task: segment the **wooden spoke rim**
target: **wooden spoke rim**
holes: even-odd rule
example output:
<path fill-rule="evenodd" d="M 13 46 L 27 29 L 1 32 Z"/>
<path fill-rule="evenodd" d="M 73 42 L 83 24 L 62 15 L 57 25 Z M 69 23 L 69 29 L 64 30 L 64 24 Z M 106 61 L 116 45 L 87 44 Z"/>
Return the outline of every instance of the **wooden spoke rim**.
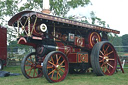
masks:
<path fill-rule="evenodd" d="M 99 55 L 99 62 L 102 72 L 106 75 L 112 75 L 114 72 L 116 68 L 117 62 L 117 57 L 116 52 L 114 48 L 111 44 L 107 43 L 103 45 L 100 50 Z"/>
<path fill-rule="evenodd" d="M 92 48 L 96 43 L 97 43 L 101 41 L 101 37 L 99 33 L 95 32 L 91 32 L 93 33 L 90 33 L 89 38 L 89 43 Z"/>
<path fill-rule="evenodd" d="M 64 80 L 68 72 L 68 62 L 65 56 L 62 54 L 58 52 L 59 53 L 55 53 L 50 56 L 47 62 L 47 74 L 50 80 L 54 82 L 58 82 Z"/>
<path fill-rule="evenodd" d="M 37 62 L 38 57 L 35 55 L 37 53 L 27 56 L 26 60 L 24 64 L 24 66 L 25 74 L 30 78 L 37 78 L 42 76 L 43 75 L 42 70 L 42 68 L 41 63 Z"/>

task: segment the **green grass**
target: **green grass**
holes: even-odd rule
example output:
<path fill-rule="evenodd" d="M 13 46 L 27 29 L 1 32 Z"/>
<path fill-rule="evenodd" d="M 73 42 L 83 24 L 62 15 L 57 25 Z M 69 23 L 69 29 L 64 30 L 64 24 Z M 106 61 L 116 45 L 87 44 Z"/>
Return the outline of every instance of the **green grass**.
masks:
<path fill-rule="evenodd" d="M 0 78 L 0 85 L 128 85 L 128 69 L 123 69 L 125 70 L 125 74 L 124 74 L 120 72 L 113 74 L 115 75 L 109 76 L 96 76 L 96 75 L 92 73 L 78 74 L 68 74 L 68 75 L 64 81 L 56 83 L 49 83 L 44 77 L 33 79 L 27 79 L 22 75 L 18 76 L 14 76 L 4 77 Z M 8 71 L 14 73 L 21 73 L 21 71 L 20 67 L 6 67 L 5 66 L 4 71 Z"/>

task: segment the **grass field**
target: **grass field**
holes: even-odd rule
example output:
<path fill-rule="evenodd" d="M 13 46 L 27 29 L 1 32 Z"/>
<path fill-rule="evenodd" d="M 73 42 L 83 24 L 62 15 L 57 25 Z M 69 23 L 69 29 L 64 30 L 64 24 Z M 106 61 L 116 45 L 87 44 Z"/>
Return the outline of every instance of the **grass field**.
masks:
<path fill-rule="evenodd" d="M 125 70 L 125 74 L 121 73 L 120 71 L 111 76 L 96 76 L 96 75 L 92 73 L 78 74 L 68 74 L 68 75 L 64 81 L 56 83 L 49 83 L 44 77 L 33 79 L 27 79 L 22 75 L 18 76 L 14 76 L 4 77 L 0 78 L 0 85 L 128 85 L 128 69 L 123 69 Z M 5 66 L 4 71 L 8 71 L 14 73 L 21 73 L 21 70 L 19 66 L 15 67 L 6 67 Z"/>

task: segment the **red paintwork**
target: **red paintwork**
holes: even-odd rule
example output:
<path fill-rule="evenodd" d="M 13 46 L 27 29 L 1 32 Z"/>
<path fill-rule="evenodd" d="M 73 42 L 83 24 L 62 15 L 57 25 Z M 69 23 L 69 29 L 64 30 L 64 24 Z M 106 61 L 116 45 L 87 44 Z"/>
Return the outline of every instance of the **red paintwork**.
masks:
<path fill-rule="evenodd" d="M 88 49 L 92 49 L 93 47 L 97 42 L 96 43 L 95 39 L 98 39 L 98 42 L 102 41 L 101 40 L 101 35 L 100 37 L 99 33 L 95 32 L 90 32 L 88 36 L 88 43 L 85 47 Z"/>
<path fill-rule="evenodd" d="M 63 43 L 61 42 L 56 42 L 56 44 L 58 48 L 59 49 L 55 49 L 62 52 L 65 53 L 65 48 Z"/>
<path fill-rule="evenodd" d="M 18 40 L 18 44 L 20 44 L 32 46 L 35 48 L 37 46 L 33 43 L 28 43 L 27 40 L 23 37 L 22 37 Z"/>
<path fill-rule="evenodd" d="M 1 26 L 0 27 L 0 59 L 5 60 L 6 62 L 7 57 L 7 29 Z M 4 65 L 6 65 L 6 63 L 5 61 Z"/>
<path fill-rule="evenodd" d="M 61 42 L 56 42 L 58 49 L 55 50 L 60 51 L 67 55 L 69 63 L 82 63 L 83 62 L 88 63 L 88 54 L 84 52 L 85 53 L 82 52 L 81 54 L 81 50 L 78 48 L 74 48 L 71 46 L 63 46 L 65 45 Z M 83 37 L 82 39 L 84 40 Z M 83 45 L 84 45 L 84 44 L 83 43 Z M 82 46 L 82 45 L 81 44 L 81 46 Z M 84 57 L 84 58 L 83 59 L 83 57 Z"/>
<path fill-rule="evenodd" d="M 82 63 L 82 62 L 85 62 L 88 63 L 88 54 L 87 53 L 77 53 L 81 51 L 79 48 L 73 48 L 72 46 L 65 46 L 62 42 L 56 42 L 56 45 L 57 45 L 58 49 L 55 50 L 60 51 L 67 55 L 69 63 Z M 85 56 L 85 60 L 82 60 L 83 57 Z M 81 55 L 85 55 L 83 57 L 80 57 Z M 80 55 L 80 56 L 79 55 Z M 78 60 L 79 59 L 79 60 Z"/>
<path fill-rule="evenodd" d="M 69 63 L 77 63 L 77 53 L 71 53 L 67 56 L 68 58 Z"/>
<path fill-rule="evenodd" d="M 75 40 L 74 45 L 81 47 L 85 47 L 85 39 L 81 37 L 75 37 Z"/>
<path fill-rule="evenodd" d="M 83 63 L 81 62 L 88 63 L 88 53 L 78 53 L 77 55 L 78 59 L 78 63 Z"/>
<path fill-rule="evenodd" d="M 76 52 L 78 53 L 71 53 L 67 56 L 68 58 L 69 63 L 84 63 L 82 62 L 87 63 L 88 63 L 88 54 L 86 52 L 82 53 L 80 52 Z"/>

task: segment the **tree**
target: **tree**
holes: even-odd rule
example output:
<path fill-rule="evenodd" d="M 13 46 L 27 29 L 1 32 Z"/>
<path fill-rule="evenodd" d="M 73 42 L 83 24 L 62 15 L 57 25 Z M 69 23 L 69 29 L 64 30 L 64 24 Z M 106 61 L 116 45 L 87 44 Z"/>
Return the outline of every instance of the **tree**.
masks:
<path fill-rule="evenodd" d="M 2 17 L 5 16 L 12 16 L 17 13 L 24 10 L 36 10 L 40 9 L 41 12 L 42 6 L 42 1 L 44 0 L 26 0 L 28 1 L 24 3 L 23 4 L 24 0 L 6 0 L 4 1 L 0 1 L 0 19 L 4 18 Z M 51 8 L 50 7 L 51 11 L 55 12 L 52 14 L 60 16 L 65 16 L 70 9 L 73 8 L 78 8 L 76 7 L 80 6 L 82 7 L 87 5 L 92 2 L 89 1 L 91 0 L 69 0 L 71 1 L 63 0 L 50 0 L 50 4 Z M 23 5 L 20 4 L 22 1 Z M 17 6 L 21 5 L 20 6 L 20 7 Z"/>
<path fill-rule="evenodd" d="M 105 23 L 107 22 L 103 21 L 98 17 L 96 17 L 95 13 L 93 11 L 90 13 L 92 22 L 91 24 L 93 24 L 98 25 L 104 27 L 108 27 L 109 29 L 109 25 Z"/>
<path fill-rule="evenodd" d="M 128 46 L 128 34 L 126 34 L 122 36 L 122 42 L 123 46 Z"/>
<path fill-rule="evenodd" d="M 122 36 L 122 42 L 123 46 L 128 46 L 128 34 L 126 34 Z M 126 48 L 123 49 L 125 50 L 123 51 L 128 52 L 128 49 Z"/>
<path fill-rule="evenodd" d="M 109 38 L 110 43 L 114 45 L 117 52 L 121 52 L 124 51 L 124 48 L 121 48 L 120 46 L 124 45 L 122 43 L 122 37 L 120 37 L 117 35 L 115 35 L 109 34 L 108 38 Z M 118 46 L 119 46 L 119 47 L 118 47 Z"/>

